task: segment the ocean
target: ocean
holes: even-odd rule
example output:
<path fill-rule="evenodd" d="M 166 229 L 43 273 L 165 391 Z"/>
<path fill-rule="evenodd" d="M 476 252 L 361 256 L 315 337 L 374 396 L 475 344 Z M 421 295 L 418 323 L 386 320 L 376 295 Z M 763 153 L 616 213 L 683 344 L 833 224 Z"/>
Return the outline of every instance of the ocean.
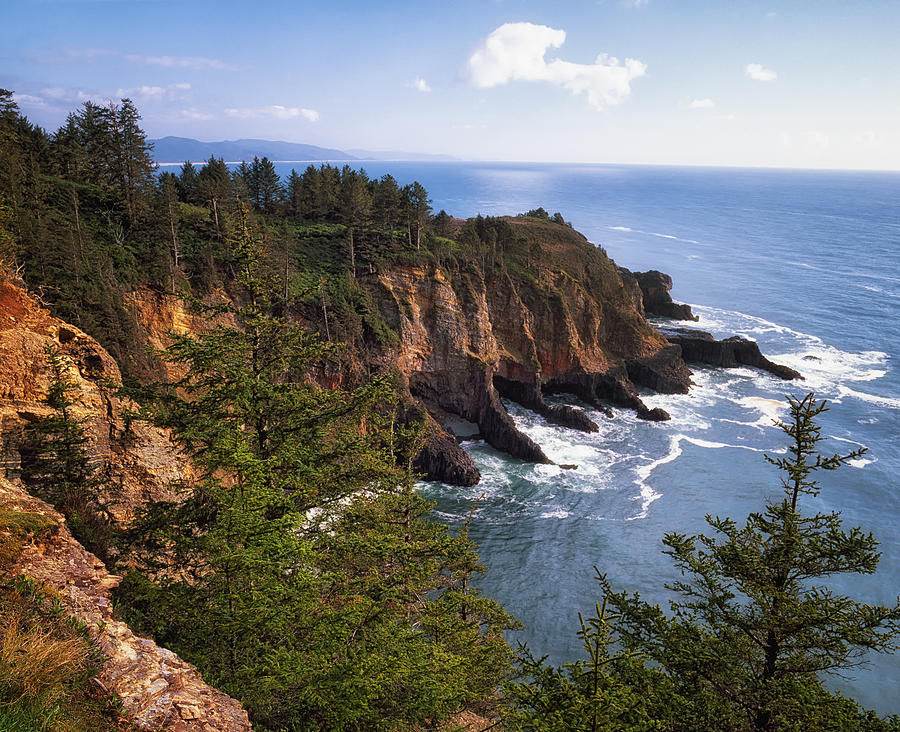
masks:
<path fill-rule="evenodd" d="M 691 304 L 701 321 L 690 325 L 722 337 L 736 334 L 757 340 L 764 355 L 803 373 L 805 382 L 785 382 L 749 368 L 726 370 L 692 366 L 694 386 L 688 395 L 641 394 L 648 406 L 667 409 L 671 422 L 647 423 L 618 408 L 613 419 L 587 408 L 601 430 L 591 435 L 552 425 L 516 404 L 507 404 L 518 425 L 557 462 L 578 464 L 572 472 L 513 460 L 482 443 L 465 444 L 482 472 L 482 483 L 472 488 L 423 483 L 441 519 L 457 526 L 472 512 L 471 535 L 488 570 L 480 585 L 522 621 L 526 628 L 510 637 L 558 663 L 580 657 L 577 612 L 591 613 L 599 596 L 594 567 L 607 574 L 612 584 L 664 604 L 669 596 L 663 586 L 677 575 L 660 542 L 665 532 L 706 533 L 705 515 L 728 516 L 740 522 L 780 493 L 778 472 L 763 459 L 782 451 L 787 441 L 773 420 L 786 416 L 786 395 L 813 391 L 832 406 L 821 418 L 824 452 L 844 452 L 863 445 L 870 451 L 851 466 L 821 476 L 821 496 L 801 499 L 807 511 L 841 510 L 846 528 L 859 525 L 875 534 L 883 554 L 877 574 L 834 577 L 829 585 L 861 601 L 893 605 L 900 590 L 900 245 L 900 173 L 553 164 L 360 162 L 372 177 L 391 172 L 401 184 L 418 180 L 429 190 L 434 208 L 458 217 L 515 214 L 540 206 L 562 216 L 623 266 L 633 270 L 658 269 L 674 277 L 673 299 Z M 827 683 L 881 713 L 900 713 L 900 655 L 868 657 L 866 665 Z M 305 165 L 277 164 L 281 174 Z"/>

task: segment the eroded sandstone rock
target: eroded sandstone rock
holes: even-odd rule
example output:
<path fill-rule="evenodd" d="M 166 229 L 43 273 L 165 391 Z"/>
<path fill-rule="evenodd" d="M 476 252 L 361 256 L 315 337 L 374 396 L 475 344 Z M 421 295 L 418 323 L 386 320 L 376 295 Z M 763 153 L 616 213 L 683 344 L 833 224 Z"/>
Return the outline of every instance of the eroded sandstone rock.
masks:
<path fill-rule="evenodd" d="M 139 730 L 181 730 L 185 732 L 243 732 L 251 729 L 247 714 L 237 701 L 206 684 L 195 668 L 172 652 L 134 634 L 127 625 L 113 616 L 109 593 L 121 579 L 108 573 L 103 563 L 74 540 L 65 525 L 65 519 L 48 504 L 30 495 L 16 483 L 0 477 L 0 507 L 41 514 L 52 518 L 60 527 L 53 535 L 26 545 L 9 574 L 30 577 L 55 591 L 70 614 L 86 624 L 106 659 L 94 681 L 106 693 L 116 695 L 121 702 L 124 715 Z"/>

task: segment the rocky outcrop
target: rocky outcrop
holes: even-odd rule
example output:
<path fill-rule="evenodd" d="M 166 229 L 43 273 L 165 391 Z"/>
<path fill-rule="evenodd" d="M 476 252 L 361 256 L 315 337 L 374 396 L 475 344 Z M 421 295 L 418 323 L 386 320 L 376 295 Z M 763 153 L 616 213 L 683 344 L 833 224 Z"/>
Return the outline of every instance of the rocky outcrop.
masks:
<path fill-rule="evenodd" d="M 644 312 L 648 315 L 654 315 L 679 320 L 698 320 L 699 318 L 693 314 L 689 305 L 676 303 L 672 299 L 670 294 L 673 284 L 671 277 L 664 273 L 654 270 L 643 272 L 630 272 L 624 269 L 625 277 L 633 277 L 641 293 Z"/>
<path fill-rule="evenodd" d="M 0 474 L 13 478 L 19 469 L 22 429 L 26 423 L 50 414 L 51 410 L 43 402 L 49 386 L 47 348 L 56 348 L 66 369 L 67 378 L 74 384 L 72 415 L 81 421 L 90 442 L 89 449 L 92 460 L 104 478 L 101 498 L 105 508 L 120 525 L 132 521 L 135 509 L 150 500 L 173 500 L 172 485 L 186 477 L 189 468 L 166 432 L 142 422 L 130 422 L 125 418 L 133 405 L 116 394 L 121 378 L 117 364 L 95 340 L 77 328 L 53 317 L 23 290 L 9 282 L 0 282 L 0 382 Z"/>
<path fill-rule="evenodd" d="M 702 363 L 725 368 L 734 368 L 740 366 L 749 366 L 766 371 L 784 380 L 803 379 L 802 375 L 792 368 L 774 363 L 764 356 L 755 342 L 738 336 L 717 340 L 709 333 L 695 329 L 677 328 L 661 330 L 670 343 L 677 345 L 681 348 L 682 357 L 684 361 Z"/>
<path fill-rule="evenodd" d="M 18 472 L 23 426 L 53 412 L 43 402 L 49 387 L 47 348 L 55 348 L 73 385 L 71 415 L 81 421 L 89 440 L 89 453 L 102 478 L 100 501 L 119 525 L 129 524 L 137 508 L 151 500 L 175 500 L 171 485 L 188 477 L 190 468 L 166 432 L 142 422 L 128 422 L 127 411 L 134 406 L 115 393 L 121 381 L 118 365 L 91 336 L 53 317 L 22 289 L 8 281 L 0 281 L 0 504 L 3 508 L 39 513 L 52 517 L 61 527 L 51 538 L 25 547 L 12 573 L 33 577 L 57 591 L 69 612 L 90 626 L 107 660 L 97 677 L 98 685 L 121 700 L 126 717 L 140 730 L 250 730 L 246 714 L 235 700 L 206 685 L 193 667 L 169 651 L 134 635 L 125 624 L 114 618 L 108 594 L 120 579 L 108 573 L 101 561 L 81 547 L 66 530 L 63 517 L 44 502 L 29 495 L 14 479 Z"/>
<path fill-rule="evenodd" d="M 57 595 L 69 614 L 87 625 L 105 660 L 93 682 L 108 695 L 115 695 L 120 702 L 123 715 L 138 730 L 172 730 L 178 732 L 243 732 L 251 729 L 247 714 L 238 702 L 206 684 L 195 668 L 170 651 L 134 634 L 126 625 L 114 616 L 109 594 L 121 578 L 108 573 L 103 563 L 74 540 L 65 525 L 65 518 L 44 502 L 30 495 L 13 482 L 0 477 L 0 504 L 4 509 L 43 515 L 56 523 L 58 528 L 52 535 L 30 541 L 15 560 L 14 566 L 5 568 L 13 576 L 27 576 L 49 588 Z"/>
<path fill-rule="evenodd" d="M 413 466 L 415 470 L 429 477 L 439 476 L 442 481 L 455 485 L 470 486 L 477 484 L 481 477 L 480 472 L 469 455 L 459 444 L 456 438 L 429 416 L 427 422 L 427 433 L 424 446 L 414 461 Z"/>
<path fill-rule="evenodd" d="M 544 417 L 549 423 L 564 426 L 586 432 L 595 432 L 599 430 L 598 425 L 581 410 L 568 405 L 549 405 L 545 400 L 540 383 L 536 381 L 530 383 L 522 381 L 508 380 L 496 374 L 493 378 L 494 384 L 501 396 L 522 405 Z"/>
<path fill-rule="evenodd" d="M 642 296 L 634 276 L 623 274 L 603 252 L 573 230 L 549 223 L 508 219 L 516 234 L 542 253 L 536 272 L 522 273 L 510 267 L 488 267 L 486 274 L 474 267 L 394 266 L 365 281 L 387 324 L 399 335 L 399 344 L 388 359 L 403 373 L 410 395 L 431 409 L 446 412 L 477 424 L 480 435 L 493 446 L 523 460 L 549 462 L 540 447 L 518 430 L 499 397 L 519 402 L 554 423 L 586 431 L 596 431 L 597 425 L 578 407 L 547 404 L 544 393 L 569 393 L 611 416 L 611 407 L 633 408 L 640 417 L 654 421 L 669 418 L 663 410 L 646 408 L 637 391 L 638 385 L 669 393 L 685 393 L 690 383 L 690 375 L 677 350 L 646 322 L 642 308 Z M 416 464 L 432 478 L 456 483 L 470 480 L 474 470 L 462 466 L 457 456 L 451 453 L 455 442 L 435 432 Z"/>

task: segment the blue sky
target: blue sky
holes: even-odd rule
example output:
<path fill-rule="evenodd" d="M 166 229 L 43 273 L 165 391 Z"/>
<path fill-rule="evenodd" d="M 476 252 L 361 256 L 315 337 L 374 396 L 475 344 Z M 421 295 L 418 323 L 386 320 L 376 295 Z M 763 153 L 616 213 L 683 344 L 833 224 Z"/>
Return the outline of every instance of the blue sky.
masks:
<path fill-rule="evenodd" d="M 39 2 L 0 0 L 0 86 L 14 90 L 22 110 L 34 121 L 52 130 L 84 99 L 102 100 L 127 95 L 139 105 L 149 136 L 178 135 L 207 140 L 259 137 L 347 148 L 445 153 L 467 158 L 507 160 L 900 169 L 900 3 L 893 0 L 843 2 L 766 0 L 601 0 L 584 2 L 505 0 L 386 2 L 210 2 L 190 0 L 75 0 Z"/>

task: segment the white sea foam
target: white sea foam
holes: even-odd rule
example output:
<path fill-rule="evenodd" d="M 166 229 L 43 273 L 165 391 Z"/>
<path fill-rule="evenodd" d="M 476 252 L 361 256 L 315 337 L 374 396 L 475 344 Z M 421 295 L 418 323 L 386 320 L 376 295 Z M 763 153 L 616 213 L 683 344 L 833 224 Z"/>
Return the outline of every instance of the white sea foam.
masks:
<path fill-rule="evenodd" d="M 678 241 L 698 245 L 702 243 L 692 239 L 679 237 L 671 234 L 662 233 L 658 232 L 646 231 L 625 226 L 607 226 L 609 230 L 625 232 L 631 232 L 664 239 Z"/>
<path fill-rule="evenodd" d="M 777 422 L 781 421 L 781 417 L 788 410 L 788 405 L 785 401 L 760 397 L 743 397 L 736 402 L 748 409 L 752 409 L 762 414 L 755 422 L 748 423 L 757 428 L 773 427 L 777 426 Z"/>
<path fill-rule="evenodd" d="M 856 468 L 863 468 L 867 465 L 877 462 L 877 458 L 868 453 L 869 457 L 863 457 L 852 459 L 847 461 L 847 464 Z M 834 435 L 830 435 L 829 438 L 839 441 L 854 445 L 861 448 L 868 449 L 866 445 L 860 442 L 847 438 L 839 437 Z"/>
<path fill-rule="evenodd" d="M 895 299 L 900 299 L 900 293 L 880 287 L 876 286 L 866 285 L 858 285 L 863 289 L 884 296 Z"/>
<path fill-rule="evenodd" d="M 571 515 L 569 511 L 563 509 L 558 508 L 547 511 L 540 514 L 540 518 L 545 518 L 566 519 Z"/>
<path fill-rule="evenodd" d="M 661 233 L 655 232 L 643 232 L 655 237 L 672 240 L 688 243 L 695 244 L 701 244 L 698 241 L 691 239 L 684 238 L 668 234 Z"/>
<path fill-rule="evenodd" d="M 900 399 L 870 394 L 852 389 L 843 385 L 839 385 L 838 389 L 840 397 L 848 396 L 880 407 L 892 409 L 900 409 Z"/>
<path fill-rule="evenodd" d="M 646 518 L 649 507 L 653 502 L 660 498 L 661 494 L 656 492 L 649 482 L 650 477 L 654 470 L 662 465 L 672 462 L 682 455 L 683 451 L 681 443 L 686 442 L 702 448 L 715 449 L 727 448 L 748 450 L 755 452 L 765 452 L 762 449 L 743 445 L 734 445 L 726 443 L 698 439 L 684 434 L 677 434 L 670 437 L 668 454 L 639 467 L 635 471 L 637 478 L 634 483 L 639 489 L 639 494 L 634 500 L 641 500 L 641 508 L 638 514 L 628 518 L 632 520 Z"/>
<path fill-rule="evenodd" d="M 855 382 L 876 380 L 887 373 L 888 354 L 881 351 L 865 351 L 857 353 L 844 351 L 826 343 L 819 337 L 789 328 L 767 320 L 735 311 L 729 311 L 697 305 L 694 310 L 700 317 L 699 325 L 719 337 L 734 334 L 753 339 L 760 336 L 779 335 L 782 349 L 786 346 L 789 350 L 782 352 L 769 352 L 765 355 L 773 361 L 792 367 L 801 373 L 806 379 L 806 386 L 814 390 L 835 391 L 839 383 L 849 381 Z"/>

